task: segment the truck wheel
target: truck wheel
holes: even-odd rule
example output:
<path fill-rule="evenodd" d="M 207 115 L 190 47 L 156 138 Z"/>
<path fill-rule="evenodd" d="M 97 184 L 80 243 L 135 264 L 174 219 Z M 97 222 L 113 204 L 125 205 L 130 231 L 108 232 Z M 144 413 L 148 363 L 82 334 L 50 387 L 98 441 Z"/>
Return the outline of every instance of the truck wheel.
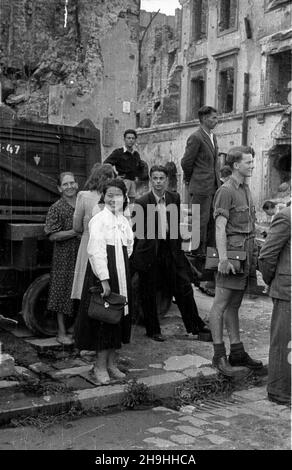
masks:
<path fill-rule="evenodd" d="M 22 307 L 22 313 L 26 326 L 36 334 L 46 336 L 55 336 L 57 333 L 57 322 L 56 315 L 46 310 L 50 275 L 51 274 L 47 273 L 35 279 L 33 283 L 28 288 L 23 296 Z"/>

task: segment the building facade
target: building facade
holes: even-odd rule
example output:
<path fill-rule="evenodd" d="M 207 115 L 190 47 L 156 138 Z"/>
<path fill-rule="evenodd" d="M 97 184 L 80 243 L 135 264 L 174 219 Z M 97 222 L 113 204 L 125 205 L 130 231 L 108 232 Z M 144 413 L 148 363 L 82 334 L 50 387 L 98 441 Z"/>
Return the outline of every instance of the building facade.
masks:
<path fill-rule="evenodd" d="M 252 146 L 255 150 L 255 171 L 250 183 L 257 208 L 260 208 L 264 199 L 288 200 L 290 196 L 291 134 L 291 53 L 292 49 L 291 0 L 179 0 L 182 5 L 179 40 L 174 61 L 179 87 L 179 112 L 176 120 L 159 123 L 152 122 L 151 127 L 139 129 L 139 145 L 142 156 L 150 163 L 164 163 L 169 160 L 176 163 L 179 173 L 180 189 L 183 190 L 182 174 L 180 163 L 188 136 L 199 126 L 197 111 L 205 103 L 218 109 L 219 123 L 216 131 L 219 147 L 221 164 L 224 164 L 226 153 L 231 146 L 244 144 Z"/>
<path fill-rule="evenodd" d="M 114 1 L 94 0 L 1 0 L 0 5 L 0 80 L 2 91 L 1 98 L 6 114 L 9 107 L 17 118 L 55 124 L 76 125 L 85 119 L 90 120 L 102 132 L 102 156 L 107 156 L 113 148 L 122 144 L 124 128 L 135 127 L 136 121 L 140 0 L 118 0 Z"/>

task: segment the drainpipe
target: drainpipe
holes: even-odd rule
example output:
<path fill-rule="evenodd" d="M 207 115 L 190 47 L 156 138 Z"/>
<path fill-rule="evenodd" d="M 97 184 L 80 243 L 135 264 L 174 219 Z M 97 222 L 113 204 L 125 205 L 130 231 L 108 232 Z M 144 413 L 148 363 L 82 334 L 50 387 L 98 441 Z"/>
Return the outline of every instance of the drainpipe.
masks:
<path fill-rule="evenodd" d="M 242 128 L 242 140 L 241 144 L 245 146 L 247 145 L 248 124 L 248 119 L 246 114 L 248 110 L 249 100 L 249 73 L 244 73 L 244 82 L 243 103 L 243 107 Z"/>

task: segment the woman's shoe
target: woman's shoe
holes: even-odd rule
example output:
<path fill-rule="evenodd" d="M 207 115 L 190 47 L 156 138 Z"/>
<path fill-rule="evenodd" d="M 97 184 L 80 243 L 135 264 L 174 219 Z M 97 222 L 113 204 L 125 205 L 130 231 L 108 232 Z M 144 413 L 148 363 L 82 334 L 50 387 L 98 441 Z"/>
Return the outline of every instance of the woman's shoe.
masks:
<path fill-rule="evenodd" d="M 110 383 L 110 378 L 108 373 L 107 370 L 101 370 L 94 368 L 93 370 L 93 374 L 97 384 L 102 385 L 106 385 Z"/>
<path fill-rule="evenodd" d="M 126 374 L 122 372 L 115 366 L 110 366 L 112 367 L 108 367 L 109 374 L 114 378 L 119 379 L 124 379 L 126 376 Z"/>
<path fill-rule="evenodd" d="M 72 345 L 74 343 L 73 339 L 65 335 L 59 335 L 56 337 L 56 341 L 61 344 L 64 345 Z"/>

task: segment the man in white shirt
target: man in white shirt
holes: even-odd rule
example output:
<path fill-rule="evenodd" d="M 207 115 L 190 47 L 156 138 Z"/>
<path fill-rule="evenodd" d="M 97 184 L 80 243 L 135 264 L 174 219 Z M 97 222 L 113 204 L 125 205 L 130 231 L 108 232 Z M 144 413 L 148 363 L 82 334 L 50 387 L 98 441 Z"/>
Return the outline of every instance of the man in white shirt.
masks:
<path fill-rule="evenodd" d="M 133 254 L 131 260 L 133 270 L 138 271 L 139 275 L 141 298 L 141 304 L 143 312 L 147 336 L 156 341 L 161 341 L 165 339 L 161 334 L 157 304 L 157 292 L 162 292 L 170 297 L 174 296 L 187 332 L 191 335 L 196 335 L 201 332 L 210 333 L 203 321 L 199 316 L 196 304 L 194 299 L 192 286 L 189 278 L 186 259 L 181 247 L 180 224 L 180 197 L 178 193 L 167 191 L 168 177 L 166 167 L 155 165 L 150 170 L 150 181 L 152 190 L 137 200 L 134 225 L 134 230 L 136 237 Z"/>

